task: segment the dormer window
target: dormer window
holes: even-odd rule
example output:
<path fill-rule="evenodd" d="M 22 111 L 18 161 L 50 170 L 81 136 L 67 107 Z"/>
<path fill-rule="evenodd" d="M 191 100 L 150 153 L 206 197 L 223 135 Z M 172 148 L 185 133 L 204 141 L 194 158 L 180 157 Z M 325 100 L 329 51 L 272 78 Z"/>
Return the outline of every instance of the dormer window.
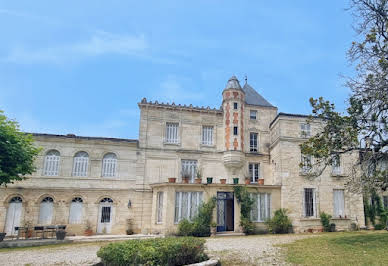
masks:
<path fill-rule="evenodd" d="M 238 104 L 239 103 L 235 102 L 233 103 L 234 109 L 235 110 L 239 109 L 238 108 Z"/>

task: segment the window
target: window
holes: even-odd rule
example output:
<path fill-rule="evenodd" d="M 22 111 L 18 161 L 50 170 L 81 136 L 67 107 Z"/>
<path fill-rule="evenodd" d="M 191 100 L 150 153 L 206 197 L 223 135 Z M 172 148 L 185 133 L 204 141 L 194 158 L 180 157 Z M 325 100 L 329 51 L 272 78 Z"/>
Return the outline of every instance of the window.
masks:
<path fill-rule="evenodd" d="M 190 183 L 194 183 L 194 180 L 196 175 L 197 165 L 197 161 L 195 160 L 182 160 L 181 163 L 182 167 L 181 171 L 182 175 L 182 177 L 188 177 Z"/>
<path fill-rule="evenodd" d="M 201 192 L 176 192 L 175 209 L 175 220 L 174 218 L 175 223 L 179 223 L 182 219 L 186 219 L 191 220 L 197 213 L 199 207 L 202 202 L 203 193 Z"/>
<path fill-rule="evenodd" d="M 207 145 L 213 145 L 213 126 L 203 126 L 202 129 L 202 144 Z"/>
<path fill-rule="evenodd" d="M 70 224 L 81 224 L 82 222 L 82 214 L 83 202 L 82 198 L 78 197 L 74 198 L 73 199 L 70 206 L 69 223 Z"/>
<path fill-rule="evenodd" d="M 53 212 L 53 199 L 50 197 L 46 197 L 41 201 L 40 205 L 40 209 L 39 214 L 38 224 L 43 225 L 47 225 L 51 224 L 52 220 Z"/>
<path fill-rule="evenodd" d="M 252 183 L 257 183 L 259 178 L 260 178 L 260 164 L 256 163 L 250 163 L 249 166 L 249 172 L 250 178 Z"/>
<path fill-rule="evenodd" d="M 315 189 L 311 188 L 305 188 L 304 191 L 303 199 L 304 211 L 304 216 L 307 217 L 315 217 L 316 215 L 316 208 L 315 203 L 316 205 L 315 193 Z"/>
<path fill-rule="evenodd" d="M 341 170 L 340 159 L 339 155 L 336 155 L 332 157 L 332 173 L 333 175 L 337 175 L 341 174 Z"/>
<path fill-rule="evenodd" d="M 250 136 L 250 152 L 257 152 L 258 150 L 258 134 L 256 133 L 252 133 L 251 131 Z"/>
<path fill-rule="evenodd" d="M 336 189 L 334 189 L 333 192 L 334 214 L 334 217 L 344 217 L 345 213 L 344 212 L 344 190 Z"/>
<path fill-rule="evenodd" d="M 271 194 L 269 193 L 253 193 L 252 192 L 251 197 L 252 198 L 254 203 L 253 202 L 251 213 L 251 218 L 253 222 L 265 222 L 266 220 L 270 218 L 271 204 Z"/>
<path fill-rule="evenodd" d="M 178 132 L 179 124 L 177 123 L 166 123 L 166 137 L 165 142 L 167 143 L 178 144 L 179 142 L 179 136 Z"/>
<path fill-rule="evenodd" d="M 301 129 L 301 137 L 310 137 L 310 124 L 304 124 L 306 123 L 300 125 Z"/>
<path fill-rule="evenodd" d="M 255 110 L 250 110 L 250 119 L 252 120 L 256 120 L 257 118 L 257 111 Z"/>
<path fill-rule="evenodd" d="M 238 128 L 236 125 L 233 130 L 233 134 L 236 135 L 238 135 Z"/>
<path fill-rule="evenodd" d="M 46 176 L 58 176 L 59 172 L 60 157 L 60 153 L 56 150 L 51 150 L 46 153 L 46 154 L 44 162 L 44 169 L 43 174 Z"/>
<path fill-rule="evenodd" d="M 89 158 L 88 153 L 87 153 L 83 151 L 79 151 L 81 152 L 77 152 L 74 157 L 73 170 L 73 176 L 76 176 L 83 177 L 87 176 L 88 170 L 88 164 Z"/>
<path fill-rule="evenodd" d="M 311 171 L 312 166 L 312 162 L 311 155 L 303 155 L 303 153 L 301 157 L 302 169 L 301 168 L 302 172 L 303 173 L 307 173 Z"/>
<path fill-rule="evenodd" d="M 117 166 L 117 156 L 113 153 L 108 153 L 103 157 L 102 166 L 102 176 L 105 177 L 114 177 L 116 176 Z"/>
<path fill-rule="evenodd" d="M 238 108 L 238 104 L 239 103 L 235 102 L 233 103 L 234 109 L 235 110 L 239 109 Z"/>
<path fill-rule="evenodd" d="M 163 205 L 163 192 L 158 192 L 157 195 L 157 213 L 156 217 L 157 215 L 156 222 L 158 223 L 162 223 Z"/>
<path fill-rule="evenodd" d="M 388 209 L 388 196 L 383 196 L 383 204 L 385 209 Z"/>

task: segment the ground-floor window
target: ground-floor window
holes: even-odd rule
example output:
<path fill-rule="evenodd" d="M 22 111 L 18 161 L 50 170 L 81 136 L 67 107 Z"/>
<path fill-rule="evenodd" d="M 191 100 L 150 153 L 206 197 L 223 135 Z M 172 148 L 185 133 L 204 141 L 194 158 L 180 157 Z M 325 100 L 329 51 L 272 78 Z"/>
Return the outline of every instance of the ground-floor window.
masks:
<path fill-rule="evenodd" d="M 72 200 L 70 207 L 69 220 L 69 224 L 81 224 L 82 222 L 82 212 L 83 202 L 82 198 L 78 197 L 77 197 Z"/>
<path fill-rule="evenodd" d="M 156 222 L 158 223 L 162 223 L 163 205 L 163 192 L 158 192 L 157 195 L 157 213 L 156 217 L 157 215 Z"/>
<path fill-rule="evenodd" d="M 334 217 L 344 217 L 345 213 L 344 212 L 344 190 L 338 189 L 334 189 L 333 192 L 333 196 L 334 210 L 333 215 L 334 213 Z"/>
<path fill-rule="evenodd" d="M 252 221 L 257 222 L 263 222 L 270 218 L 271 208 L 271 194 L 269 193 L 252 193 L 251 196 L 254 202 L 252 207 L 251 216 Z"/>
<path fill-rule="evenodd" d="M 201 192 L 176 192 L 175 209 L 175 223 L 179 223 L 178 222 L 183 219 L 187 219 L 190 220 L 197 214 L 198 208 L 202 202 L 203 193 Z"/>
<path fill-rule="evenodd" d="M 307 217 L 315 217 L 316 215 L 316 196 L 315 189 L 313 188 L 305 188 L 304 191 L 303 199 L 304 211 L 304 216 Z"/>

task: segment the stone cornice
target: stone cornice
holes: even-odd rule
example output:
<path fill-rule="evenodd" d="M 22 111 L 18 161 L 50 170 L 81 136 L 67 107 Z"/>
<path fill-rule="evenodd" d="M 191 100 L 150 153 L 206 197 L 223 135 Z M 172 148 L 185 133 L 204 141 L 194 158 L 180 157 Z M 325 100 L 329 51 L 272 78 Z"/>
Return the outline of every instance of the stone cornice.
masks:
<path fill-rule="evenodd" d="M 138 103 L 139 108 L 146 107 L 161 108 L 173 110 L 193 111 L 198 112 L 203 112 L 219 114 L 223 114 L 223 110 L 222 109 L 210 108 L 209 106 L 205 107 L 193 106 L 191 103 L 189 106 L 180 104 L 176 105 L 174 102 L 170 103 L 172 104 L 155 101 L 156 102 L 149 101 L 148 102 L 146 98 L 143 98 L 140 103 Z"/>

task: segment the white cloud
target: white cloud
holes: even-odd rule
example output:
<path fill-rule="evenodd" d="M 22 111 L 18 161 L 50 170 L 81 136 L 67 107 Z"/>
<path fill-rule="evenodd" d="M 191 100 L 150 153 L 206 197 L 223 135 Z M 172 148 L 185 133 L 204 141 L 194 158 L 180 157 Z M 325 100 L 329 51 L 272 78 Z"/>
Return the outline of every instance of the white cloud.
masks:
<path fill-rule="evenodd" d="M 102 31 L 96 31 L 88 40 L 60 46 L 35 49 L 27 49 L 23 47 L 14 48 L 4 59 L 3 61 L 20 64 L 45 63 L 54 63 L 59 64 L 73 60 L 78 60 L 87 57 L 100 56 L 106 54 L 115 54 L 127 56 L 145 56 L 149 47 L 144 35 L 122 35 L 114 34 Z"/>
<path fill-rule="evenodd" d="M 187 79 L 178 77 L 173 75 L 169 75 L 166 79 L 161 82 L 160 85 L 161 91 L 158 91 L 158 95 L 155 95 L 155 98 L 159 101 L 166 101 L 172 103 L 172 102 L 179 103 L 183 103 L 188 102 L 192 103 L 192 101 L 199 100 L 203 98 L 201 93 L 198 91 L 193 91 L 186 87 L 183 87 L 182 83 L 189 83 Z"/>

